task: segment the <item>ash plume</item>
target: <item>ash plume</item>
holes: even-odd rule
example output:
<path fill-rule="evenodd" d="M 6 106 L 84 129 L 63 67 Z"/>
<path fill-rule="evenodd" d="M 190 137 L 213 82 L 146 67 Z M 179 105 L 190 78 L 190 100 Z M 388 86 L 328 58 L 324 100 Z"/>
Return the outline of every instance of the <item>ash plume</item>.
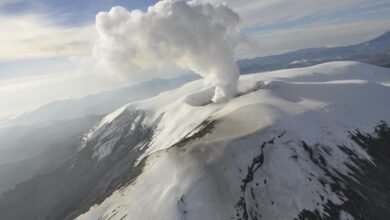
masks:
<path fill-rule="evenodd" d="M 173 64 L 186 69 L 190 69 L 215 85 L 214 102 L 225 101 L 235 95 L 239 76 L 239 71 L 234 58 L 234 49 L 247 38 L 239 31 L 239 16 L 225 4 L 203 3 L 196 1 L 163 0 L 148 8 L 146 12 L 138 10 L 128 11 L 122 7 L 114 7 L 108 12 L 99 12 L 96 17 L 96 27 L 99 37 L 94 47 L 94 55 L 108 67 L 110 71 L 125 74 L 133 74 L 137 72 Z"/>

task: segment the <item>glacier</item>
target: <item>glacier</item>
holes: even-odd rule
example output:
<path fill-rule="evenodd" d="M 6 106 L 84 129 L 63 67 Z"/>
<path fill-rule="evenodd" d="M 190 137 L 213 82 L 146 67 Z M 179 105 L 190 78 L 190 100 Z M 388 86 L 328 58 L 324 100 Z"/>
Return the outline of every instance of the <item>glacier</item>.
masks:
<path fill-rule="evenodd" d="M 306 212 L 324 219 L 336 215 L 341 219 L 353 219 L 355 214 L 341 208 L 350 200 L 345 190 L 337 189 L 336 185 L 348 185 L 345 179 L 358 181 L 353 173 L 360 167 L 357 159 L 375 165 L 375 159 L 351 137 L 355 134 L 374 134 L 377 124 L 390 122 L 390 70 L 362 63 L 345 61 L 327 63 L 310 67 L 269 72 L 240 76 L 238 95 L 227 103 L 212 103 L 213 87 L 202 80 L 189 83 L 176 90 L 166 92 L 147 100 L 128 104 L 105 118 L 92 129 L 84 138 L 85 147 L 93 141 L 94 157 L 100 158 L 109 157 L 117 140 L 100 138 L 110 135 L 123 124 L 133 123 L 132 130 L 140 126 L 153 130 L 151 138 L 138 145 L 142 151 L 135 166 L 144 161 L 142 172 L 132 183 L 117 190 L 100 204 L 95 205 L 76 219 L 288 219 L 301 218 Z M 139 117 L 129 117 L 134 121 L 128 121 L 125 115 L 142 112 Z M 336 213 L 329 210 L 333 207 L 340 207 Z"/>

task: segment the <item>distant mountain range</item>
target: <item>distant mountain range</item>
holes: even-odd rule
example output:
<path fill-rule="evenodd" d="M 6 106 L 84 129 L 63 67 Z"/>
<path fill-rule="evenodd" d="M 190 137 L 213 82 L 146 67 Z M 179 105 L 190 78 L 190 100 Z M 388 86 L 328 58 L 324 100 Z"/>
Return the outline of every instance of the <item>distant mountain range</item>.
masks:
<path fill-rule="evenodd" d="M 33 111 L 24 114 L 14 119 L 8 120 L 0 120 L 0 193 L 11 188 L 16 184 L 56 166 L 69 158 L 77 149 L 80 144 L 82 135 L 106 114 L 128 103 L 148 98 L 156 95 L 162 92 L 176 88 L 188 82 L 198 78 L 195 74 L 190 74 L 170 79 L 164 79 L 158 78 L 143 82 L 138 84 L 125 86 L 78 99 L 70 99 L 57 101 L 44 105 Z"/>
<path fill-rule="evenodd" d="M 144 99 L 157 95 L 161 92 L 173 89 L 193 80 L 198 78 L 198 76 L 193 74 L 188 74 L 170 79 L 157 78 L 134 85 L 130 85 L 102 92 L 94 95 L 90 95 L 79 99 L 68 99 L 56 101 L 42 106 L 35 110 L 24 114 L 14 119 L 0 121 L 0 127 L 9 127 L 42 124 L 47 124 L 58 121 L 70 120 L 84 117 L 90 115 L 97 115 L 106 114 L 126 104 L 127 103 Z"/>
<path fill-rule="evenodd" d="M 14 127 L 7 129 L 0 129 L 0 194 L 4 191 L 11 189 L 16 184 L 26 180 L 40 173 L 47 172 L 70 158 L 76 153 L 81 141 L 83 134 L 91 128 L 102 116 L 95 115 L 71 120 L 61 121 L 42 126 L 32 126 Z"/>
<path fill-rule="evenodd" d="M 52 102 L 33 111 L 22 115 L 12 120 L 0 120 L 0 126 L 13 126 L 28 125 L 79 118 L 92 114 L 99 115 L 108 113 L 125 104 L 134 101 L 140 100 L 154 96 L 161 92 L 173 89 L 193 80 L 198 78 L 196 74 L 191 74 L 171 79 L 162 79 L 158 78 L 135 85 L 128 86 L 93 95 L 78 99 L 71 99 Z M 245 74 L 259 72 L 310 66 L 331 61 L 357 61 L 384 67 L 390 67 L 390 31 L 372 40 L 359 44 L 348 46 L 328 48 L 311 48 L 299 50 L 283 54 L 241 60 L 237 61 L 241 74 Z"/>
<path fill-rule="evenodd" d="M 357 61 L 384 67 L 390 67 L 390 31 L 387 31 L 386 33 L 372 40 L 362 43 L 354 45 L 329 48 L 311 48 L 299 50 L 283 54 L 248 59 L 237 61 L 242 74 L 252 73 L 266 71 L 310 66 L 331 61 Z"/>

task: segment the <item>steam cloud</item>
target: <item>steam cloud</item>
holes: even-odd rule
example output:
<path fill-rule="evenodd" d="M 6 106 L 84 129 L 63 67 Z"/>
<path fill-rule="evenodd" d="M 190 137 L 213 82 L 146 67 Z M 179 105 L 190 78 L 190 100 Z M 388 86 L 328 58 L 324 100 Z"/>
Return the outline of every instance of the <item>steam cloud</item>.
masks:
<path fill-rule="evenodd" d="M 163 0 L 150 7 L 146 12 L 135 10 L 130 12 L 121 7 L 114 7 L 108 12 L 99 12 L 96 17 L 96 26 L 99 36 L 94 48 L 94 53 L 96 57 L 110 67 L 111 71 L 128 74 L 135 72 L 163 66 L 169 64 L 174 64 L 189 69 L 205 78 L 216 86 L 213 102 L 225 101 L 235 95 L 237 88 L 237 83 L 239 75 L 239 71 L 234 59 L 234 50 L 245 38 L 241 33 L 238 27 L 239 21 L 239 16 L 225 4 L 213 4 L 194 1 Z"/>

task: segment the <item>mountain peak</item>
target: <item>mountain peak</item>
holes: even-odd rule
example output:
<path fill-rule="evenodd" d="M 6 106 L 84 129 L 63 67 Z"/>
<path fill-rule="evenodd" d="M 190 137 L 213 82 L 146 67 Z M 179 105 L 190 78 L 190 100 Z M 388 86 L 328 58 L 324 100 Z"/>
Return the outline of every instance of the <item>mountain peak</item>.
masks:
<path fill-rule="evenodd" d="M 194 81 L 180 88 L 141 102 L 134 103 L 106 117 L 98 129 L 87 135 L 85 149 L 100 159 L 99 164 L 111 161 L 123 152 L 139 152 L 140 156 L 132 157 L 132 161 L 144 161 L 123 171 L 125 173 L 134 173 L 135 168 L 143 171 L 135 181 L 112 193 L 99 205 L 95 205 L 76 219 L 84 220 L 102 217 L 109 219 L 158 219 L 162 216 L 167 219 L 259 219 L 292 219 L 298 216 L 313 216 L 317 219 L 328 215 L 332 219 L 346 219 L 361 215 L 361 206 L 365 210 L 376 210 L 366 215 L 369 220 L 379 212 L 389 215 L 386 207 L 376 208 L 368 198 L 378 198 L 379 202 L 388 202 L 380 200 L 389 181 L 383 181 L 378 170 L 389 170 L 372 155 L 375 166 L 371 164 L 371 149 L 367 153 L 357 142 L 367 140 L 376 144 L 384 141 L 372 142 L 372 138 L 380 135 L 368 133 L 381 127 L 387 128 L 387 124 L 377 123 L 390 121 L 390 116 L 387 110 L 390 106 L 386 96 L 381 95 L 390 93 L 390 88 L 379 83 L 390 80 L 390 70 L 361 63 L 344 61 L 327 63 L 310 67 L 241 76 L 238 87 L 240 95 L 224 103 L 203 105 L 211 100 L 213 87 L 204 87 L 204 80 Z M 359 132 L 355 135 L 369 134 L 360 139 L 350 138 L 354 131 Z M 380 180 L 373 185 L 367 176 Z M 111 185 L 106 179 L 101 185 Z M 123 142 L 128 136 L 132 138 L 127 142 Z M 130 142 L 134 148 L 128 148 Z M 141 140 L 140 145 L 134 140 Z M 126 165 L 131 160 L 126 158 Z M 95 165 L 90 170 L 99 168 Z"/>
<path fill-rule="evenodd" d="M 390 30 L 387 31 L 383 34 L 371 40 L 366 42 L 367 43 L 378 43 L 389 42 L 390 44 Z"/>
<path fill-rule="evenodd" d="M 378 37 L 379 38 L 390 38 L 390 30 L 388 30 L 383 34 Z"/>

